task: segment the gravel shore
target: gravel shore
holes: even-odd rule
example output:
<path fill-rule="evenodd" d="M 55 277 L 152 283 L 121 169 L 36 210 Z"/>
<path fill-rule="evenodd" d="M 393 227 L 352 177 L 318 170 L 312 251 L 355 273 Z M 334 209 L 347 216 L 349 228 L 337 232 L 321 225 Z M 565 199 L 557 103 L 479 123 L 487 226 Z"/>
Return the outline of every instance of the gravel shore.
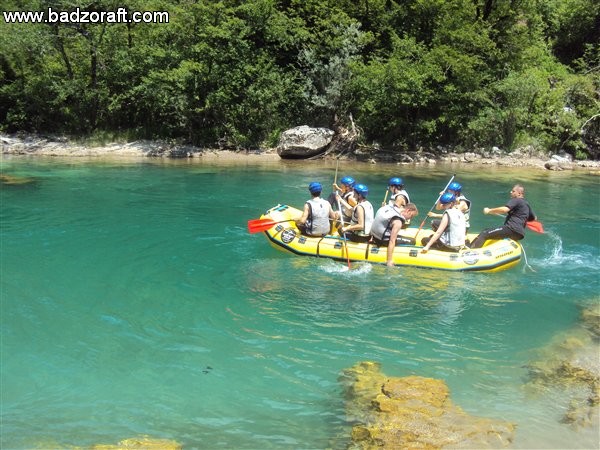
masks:
<path fill-rule="evenodd" d="M 240 161 L 278 161 L 280 158 L 275 148 L 250 151 L 245 150 L 213 149 L 202 148 L 185 145 L 176 145 L 155 141 L 137 141 L 125 143 L 110 143 L 102 145 L 94 145 L 74 142 L 64 138 L 32 136 L 22 137 L 4 135 L 0 134 L 1 155 L 62 157 L 147 158 L 186 158 L 213 161 L 231 162 Z M 507 153 L 499 151 L 481 154 L 472 152 L 466 153 L 457 153 L 447 152 L 442 157 L 427 153 L 393 154 L 382 152 L 373 152 L 357 151 L 351 156 L 346 155 L 341 158 L 348 161 L 363 161 L 371 164 L 388 163 L 403 165 L 423 165 L 430 166 L 439 163 L 453 163 L 480 166 L 530 167 L 534 169 L 559 171 L 585 169 L 594 174 L 600 174 L 600 161 L 572 161 L 568 155 L 541 155 L 526 148 Z M 336 159 L 332 154 L 323 157 L 327 159 Z"/>

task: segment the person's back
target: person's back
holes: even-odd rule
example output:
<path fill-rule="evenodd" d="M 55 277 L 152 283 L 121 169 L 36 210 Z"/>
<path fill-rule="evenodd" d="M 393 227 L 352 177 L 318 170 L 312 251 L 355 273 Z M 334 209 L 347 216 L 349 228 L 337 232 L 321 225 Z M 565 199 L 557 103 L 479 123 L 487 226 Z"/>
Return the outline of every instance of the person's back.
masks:
<path fill-rule="evenodd" d="M 464 215 L 460 209 L 456 208 L 457 200 L 453 193 L 447 192 L 440 196 L 438 203 L 439 208 L 444 210 L 442 217 L 433 235 L 423 238 L 421 242 L 423 246 L 422 253 L 427 253 L 431 247 L 436 250 L 453 252 L 458 251 L 465 245 L 466 237 L 466 223 Z"/>
<path fill-rule="evenodd" d="M 330 231 L 329 212 L 331 207 L 328 201 L 319 197 L 315 197 L 307 201 L 310 208 L 309 218 L 306 225 L 306 234 L 313 236 L 321 236 L 326 234 Z"/>
<path fill-rule="evenodd" d="M 323 236 L 329 233 L 330 229 L 330 219 L 335 217 L 334 213 L 330 204 L 327 200 L 320 198 L 322 190 L 322 185 L 317 182 L 310 182 L 309 188 L 312 198 L 306 201 L 302 216 L 298 219 L 296 219 L 296 223 L 301 232 L 309 236 Z"/>
<path fill-rule="evenodd" d="M 524 198 L 513 198 L 506 204 L 509 209 L 505 222 L 505 225 L 512 230 L 520 235 L 524 236 L 526 223 L 529 220 L 534 220 L 535 216 L 532 214 L 530 206 Z"/>
<path fill-rule="evenodd" d="M 373 223 L 371 229 L 371 234 L 376 240 L 383 241 L 389 238 L 390 224 L 392 218 L 396 217 L 400 217 L 399 210 L 387 203 L 386 205 L 379 208 L 375 214 Z"/>
<path fill-rule="evenodd" d="M 445 245 L 449 247 L 459 248 L 465 245 L 466 235 L 466 219 L 464 213 L 456 208 L 451 208 L 445 211 L 448 216 L 448 225 L 440 237 L 440 241 Z"/>
<path fill-rule="evenodd" d="M 404 208 L 399 208 L 388 204 L 379 208 L 375 215 L 371 229 L 371 235 L 377 245 L 387 245 L 393 234 L 395 241 L 395 245 L 402 244 L 414 245 L 414 239 L 398 236 L 398 231 L 405 226 L 406 222 L 418 214 L 418 208 L 412 203 L 408 203 Z M 396 226 L 394 222 L 399 222 Z"/>

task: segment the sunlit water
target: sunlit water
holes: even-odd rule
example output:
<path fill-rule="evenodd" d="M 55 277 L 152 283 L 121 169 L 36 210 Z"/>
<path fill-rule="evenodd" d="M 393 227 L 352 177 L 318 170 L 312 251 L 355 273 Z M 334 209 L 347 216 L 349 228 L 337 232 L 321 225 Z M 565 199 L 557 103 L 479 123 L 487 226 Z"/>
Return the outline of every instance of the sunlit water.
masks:
<path fill-rule="evenodd" d="M 340 371 L 364 360 L 377 361 L 389 376 L 418 375 L 443 379 L 449 385 L 453 401 L 470 414 L 516 423 L 515 448 L 598 448 L 598 424 L 578 430 L 559 422 L 569 403 L 568 393 L 530 394 L 523 388 L 528 379 L 525 365 L 556 336 L 578 326 L 579 307 L 598 303 L 600 256 L 600 191 L 597 179 L 585 173 L 565 174 L 503 169 L 488 173 L 461 170 L 457 175 L 475 204 L 471 220 L 473 230 L 497 224 L 503 219 L 480 214 L 481 208 L 503 205 L 514 182 L 524 181 L 528 198 L 548 232 L 544 235 L 529 233 L 524 242 L 528 264 L 495 274 L 461 273 L 355 264 L 351 267 L 325 259 L 301 258 L 272 249 L 262 234 L 249 234 L 245 224 L 279 202 L 301 207 L 308 195 L 306 184 L 315 179 L 327 186 L 333 181 L 335 166 L 319 163 L 286 163 L 228 166 L 181 162 L 90 162 L 13 158 L 2 161 L 2 173 L 36 178 L 33 184 L 1 187 L 1 376 L 2 414 L 0 447 L 19 449 L 107 444 L 142 435 L 179 441 L 186 449 L 346 448 L 351 425 L 345 420 Z M 370 186 L 373 203 L 382 201 L 388 176 L 403 175 L 423 218 L 454 170 L 341 164 L 340 175 L 351 174 Z"/>

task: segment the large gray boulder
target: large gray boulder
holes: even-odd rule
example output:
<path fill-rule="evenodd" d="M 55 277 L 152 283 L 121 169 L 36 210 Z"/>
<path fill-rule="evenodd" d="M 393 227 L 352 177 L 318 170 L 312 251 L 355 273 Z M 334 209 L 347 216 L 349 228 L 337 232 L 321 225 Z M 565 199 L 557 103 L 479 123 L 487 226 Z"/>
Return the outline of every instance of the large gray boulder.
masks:
<path fill-rule="evenodd" d="M 546 169 L 551 170 L 560 171 L 565 170 L 569 170 L 573 169 L 572 159 L 570 155 L 564 155 L 566 156 L 558 155 L 552 155 L 550 160 L 546 161 L 544 165 Z"/>
<path fill-rule="evenodd" d="M 280 157 L 284 159 L 300 159 L 309 158 L 323 153 L 332 140 L 335 132 L 327 128 L 316 128 L 303 125 L 284 131 L 281 135 L 277 148 L 277 152 Z"/>

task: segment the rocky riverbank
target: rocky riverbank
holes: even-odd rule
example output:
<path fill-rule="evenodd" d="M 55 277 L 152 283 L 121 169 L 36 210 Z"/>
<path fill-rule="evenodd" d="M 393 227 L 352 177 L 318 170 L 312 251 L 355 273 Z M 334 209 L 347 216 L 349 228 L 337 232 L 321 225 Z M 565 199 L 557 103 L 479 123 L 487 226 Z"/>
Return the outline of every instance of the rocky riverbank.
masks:
<path fill-rule="evenodd" d="M 24 137 L 4 135 L 0 134 L 0 147 L 2 155 L 74 157 L 155 158 L 184 158 L 231 161 L 246 160 L 276 161 L 280 159 L 276 148 L 255 150 L 242 150 L 211 148 L 203 148 L 157 141 L 136 141 L 124 143 L 92 144 L 75 142 L 65 138 L 29 135 Z M 512 167 L 528 167 L 544 170 L 564 170 L 591 169 L 591 173 L 600 174 L 600 161 L 572 161 L 569 154 L 543 155 L 531 148 L 527 147 L 507 153 L 495 148 L 489 151 L 458 153 L 441 149 L 438 154 L 425 151 L 411 152 L 388 151 L 375 147 L 366 147 L 358 146 L 351 152 L 343 153 L 340 157 L 344 160 L 364 161 L 371 164 L 386 163 L 402 165 L 434 165 L 438 163 L 455 163 L 471 165 L 503 166 Z M 333 159 L 337 156 L 326 152 L 318 158 Z"/>

